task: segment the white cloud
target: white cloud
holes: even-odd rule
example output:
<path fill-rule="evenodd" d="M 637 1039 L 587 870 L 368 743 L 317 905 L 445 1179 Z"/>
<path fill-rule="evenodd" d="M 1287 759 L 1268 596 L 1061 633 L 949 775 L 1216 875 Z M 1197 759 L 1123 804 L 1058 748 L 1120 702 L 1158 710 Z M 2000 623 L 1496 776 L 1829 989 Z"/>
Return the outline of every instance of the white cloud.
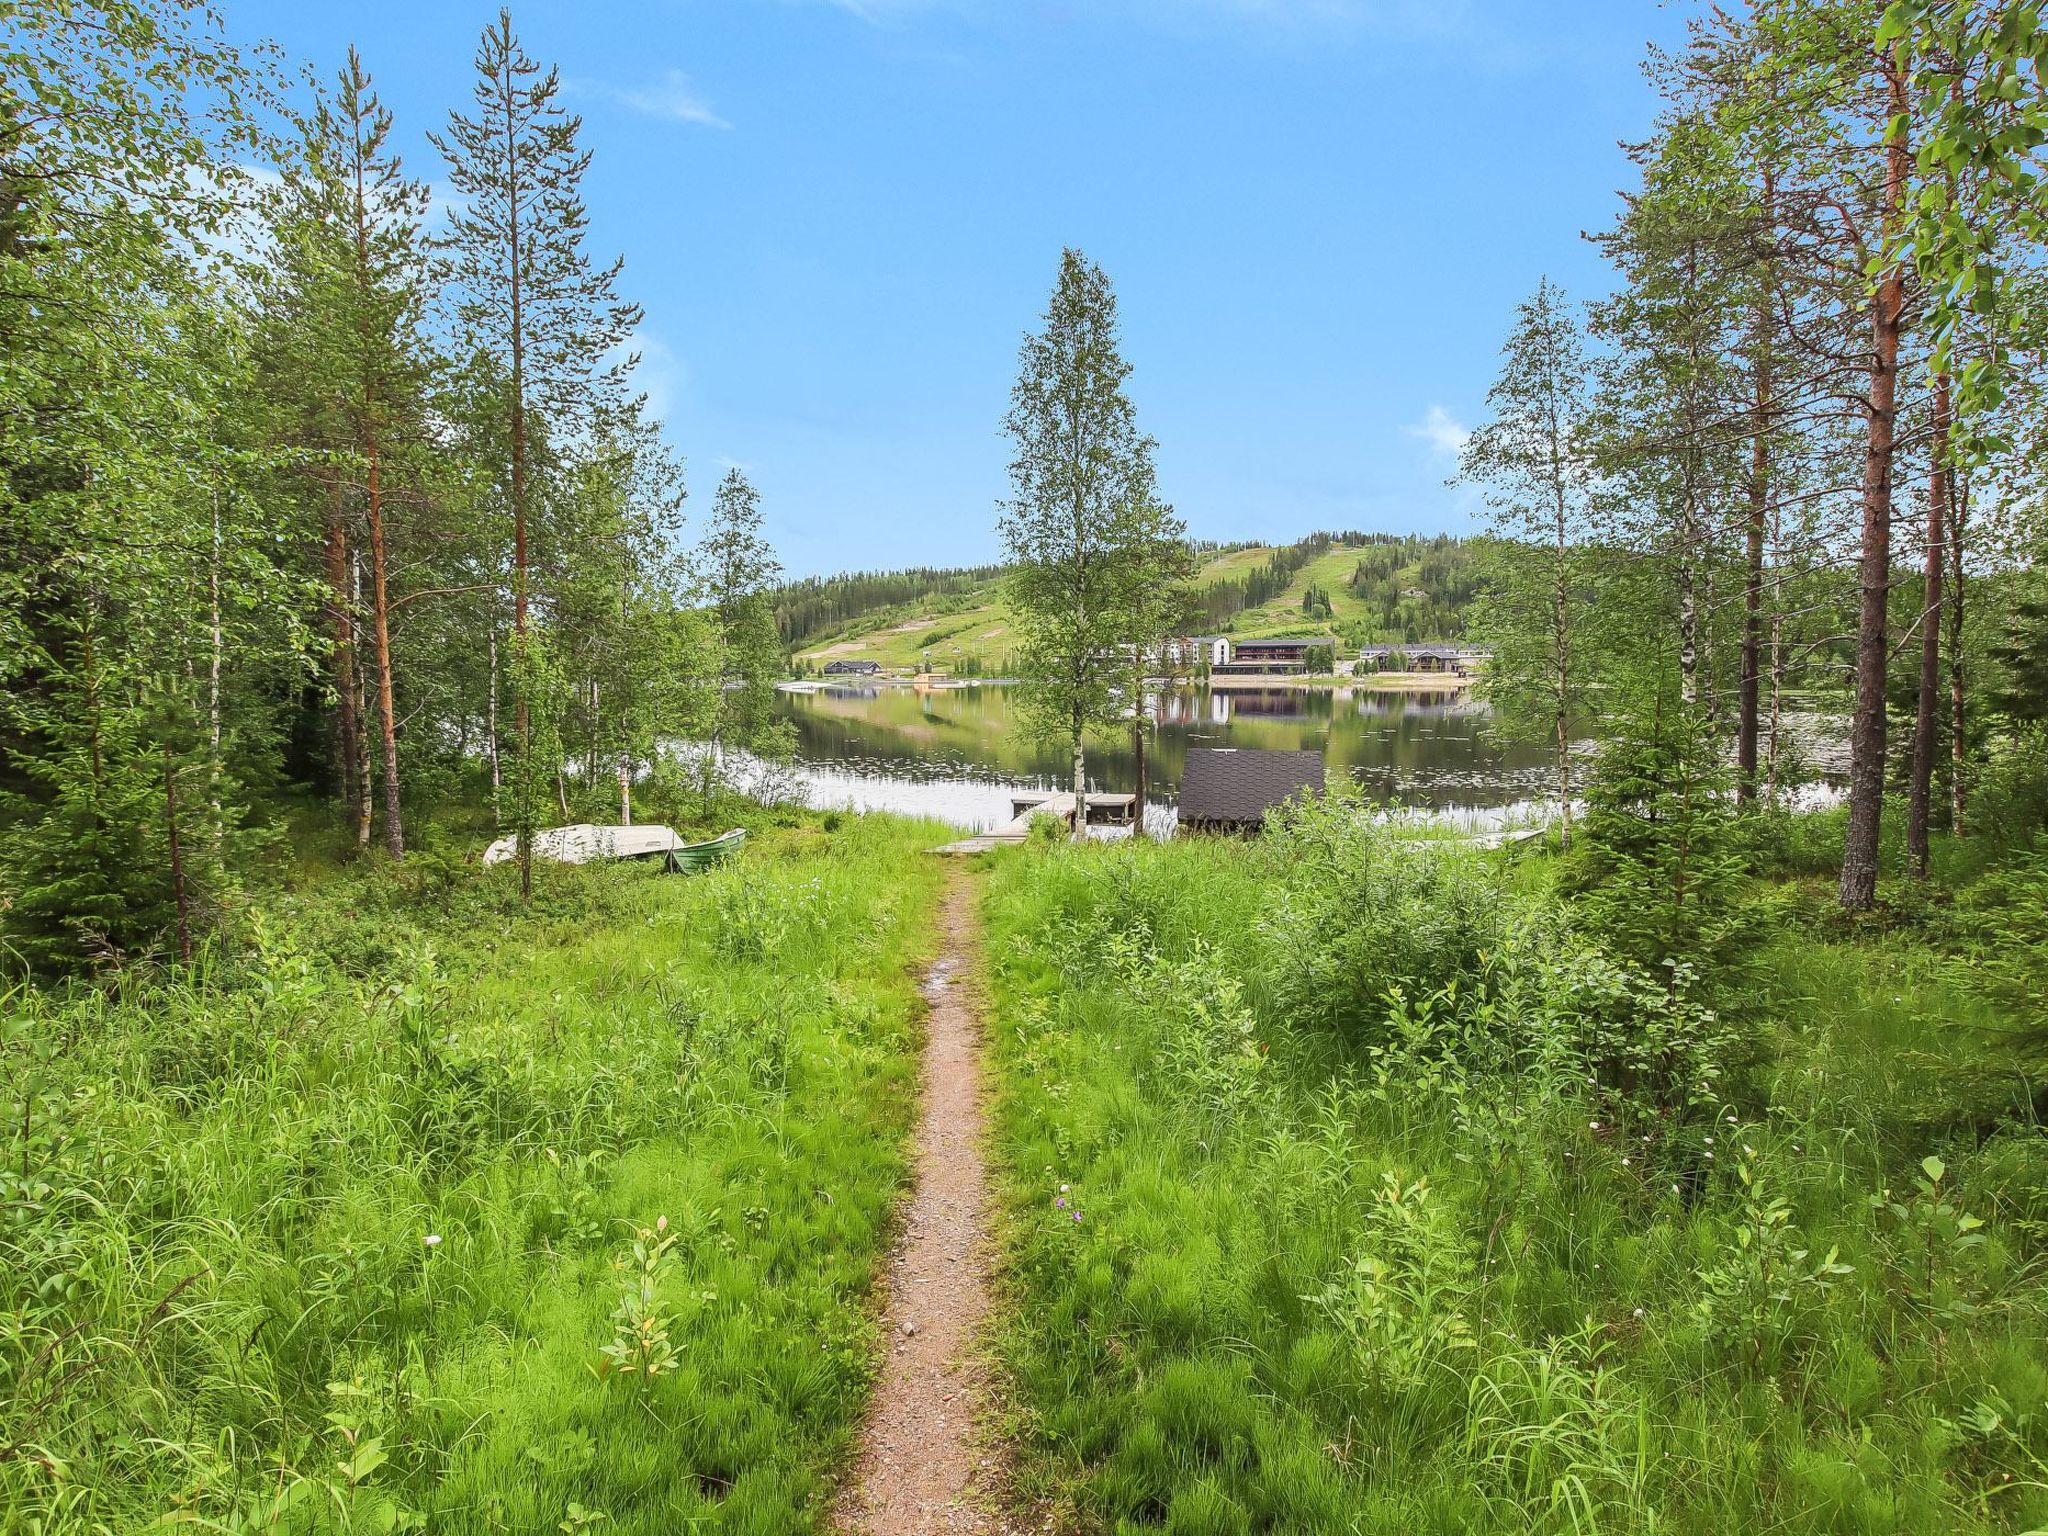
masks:
<path fill-rule="evenodd" d="M 721 129 L 731 128 L 730 122 L 716 112 L 708 102 L 691 87 L 686 75 L 680 70 L 670 69 L 654 86 L 638 88 L 599 87 L 598 92 L 641 114 L 673 121 Z"/>
<path fill-rule="evenodd" d="M 622 340 L 606 357 L 607 363 L 619 363 L 637 355 L 638 361 L 630 376 L 631 387 L 646 395 L 649 413 L 673 429 L 689 383 L 687 364 L 660 336 L 643 327 Z"/>
<path fill-rule="evenodd" d="M 1432 404 L 1420 422 L 1408 424 L 1403 429 L 1404 433 L 1425 441 L 1434 453 L 1447 458 L 1455 458 L 1463 449 L 1471 434 L 1469 429 L 1461 423 L 1441 404 Z"/>
<path fill-rule="evenodd" d="M 447 230 L 455 214 L 468 211 L 469 201 L 446 180 L 435 180 L 428 183 L 429 197 L 426 218 L 428 229 L 439 232 Z"/>

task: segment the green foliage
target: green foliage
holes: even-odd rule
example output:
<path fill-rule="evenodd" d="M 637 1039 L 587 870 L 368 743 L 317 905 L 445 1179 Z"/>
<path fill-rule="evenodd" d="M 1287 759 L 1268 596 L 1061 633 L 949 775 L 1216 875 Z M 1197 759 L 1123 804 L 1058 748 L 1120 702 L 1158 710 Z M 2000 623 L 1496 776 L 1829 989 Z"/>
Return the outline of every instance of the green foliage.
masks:
<path fill-rule="evenodd" d="M 1757 939 L 1774 918 L 1770 902 L 1760 899 L 1749 878 L 1745 827 L 1735 813 L 1723 741 L 1705 713 L 1660 696 L 1633 706 L 1610 724 L 1586 790 L 1586 809 L 1569 880 L 1588 925 L 1617 955 L 1659 971 L 1682 963 L 1713 989 L 1739 974 Z"/>
<path fill-rule="evenodd" d="M 1592 374 L 1579 313 L 1562 291 L 1545 279 L 1518 308 L 1487 403 L 1493 417 L 1470 435 L 1459 454 L 1459 480 L 1483 487 L 1493 512 L 1482 605 L 1473 630 L 1493 651 L 1485 679 L 1485 692 L 1509 735 L 1549 742 L 1555 753 L 1557 797 L 1568 837 L 1573 797 L 1570 740 L 1583 732 L 1591 707 L 1593 671 L 1587 664 L 1585 597 L 1594 576 L 1591 503 L 1594 468 L 1587 437 Z"/>
<path fill-rule="evenodd" d="M 1002 574 L 998 565 L 941 569 L 916 567 L 900 571 L 847 573 L 827 578 L 810 577 L 778 586 L 773 595 L 775 623 L 785 649 L 798 650 L 815 638 L 831 633 L 879 612 L 893 613 L 921 600 L 957 596 L 982 588 Z"/>
<path fill-rule="evenodd" d="M 1007 585 L 1024 637 L 1020 661 L 1026 683 L 1025 716 L 1039 734 L 1071 744 L 1075 793 L 1085 793 L 1084 739 L 1088 730 L 1115 724 L 1134 668 L 1176 630 L 1191 561 L 1182 523 L 1156 494 L 1152 439 L 1141 432 L 1125 385 L 1131 366 L 1121 355 L 1114 290 L 1105 274 L 1077 250 L 1065 250 L 1042 330 L 1025 337 L 1004 428 L 1015 449 L 1009 468 L 1013 495 L 1005 502 L 999 528 L 1012 566 Z"/>
<path fill-rule="evenodd" d="M 1475 543 L 1445 535 L 1429 538 L 1374 535 L 1367 539 L 1346 585 L 1351 594 L 1375 610 L 1370 623 L 1346 625 L 1346 639 L 1353 645 L 1451 640 L 1464 636 L 1469 610 L 1480 593 L 1480 570 Z"/>
<path fill-rule="evenodd" d="M 629 1252 L 613 1260 L 613 1268 L 626 1274 L 622 1296 L 610 1315 L 615 1336 L 599 1350 L 603 1360 L 597 1368 L 599 1376 L 618 1374 L 638 1377 L 643 1392 L 659 1377 L 673 1372 L 680 1366 L 682 1347 L 671 1337 L 677 1321 L 663 1301 L 662 1285 L 672 1264 L 676 1234 L 669 1232 L 667 1216 L 661 1216 L 653 1228 L 638 1228 Z"/>
<path fill-rule="evenodd" d="M 714 940 L 719 884 L 636 867 L 555 870 L 523 908 L 513 875 L 422 855 L 339 878 L 310 896 L 267 903 L 240 943 L 189 976 L 125 968 L 98 985 L 0 995 L 0 1503 L 0 1528 L 60 1536 L 170 1524 L 243 1532 L 673 1530 L 678 1519 L 747 1531 L 809 1531 L 858 1418 L 874 1350 L 868 1296 L 904 1171 L 917 998 L 904 962 L 925 948 L 937 868 L 922 853 L 940 829 L 869 818 L 755 838 L 734 874 L 795 889 L 813 880 L 864 944 L 791 943 L 739 956 Z M 689 1213 L 640 1233 L 647 1210 Z"/>
<path fill-rule="evenodd" d="M 2048 837 L 2042 837 L 1973 883 L 1957 899 L 1945 922 L 1955 954 L 1954 967 L 1958 980 L 2025 1020 L 2024 1043 L 2038 1056 L 2048 1041 L 2048 963 Z"/>
<path fill-rule="evenodd" d="M 1816 1262 L 1794 1226 L 1791 1201 L 1770 1189 L 1766 1170 L 1754 1149 L 1744 1144 L 1735 1172 L 1742 1191 L 1739 1208 L 1730 1215 L 1715 1256 L 1695 1274 L 1701 1293 L 1697 1306 L 1709 1340 L 1746 1352 L 1754 1370 L 1774 1366 L 1794 1343 L 1812 1343 L 1820 1325 L 1814 1314 L 1829 1290 L 1853 1268 L 1839 1261 L 1839 1248 L 1832 1248 Z"/>
<path fill-rule="evenodd" d="M 763 535 L 758 493 L 737 467 L 722 480 L 696 556 L 716 625 L 719 659 L 714 739 L 772 754 L 778 745 L 773 707 L 774 682 L 782 673 L 782 649 L 775 626 L 772 591 L 781 569 Z"/>
<path fill-rule="evenodd" d="M 1427 994 L 1478 976 L 1484 952 L 1502 939 L 1503 919 L 1498 893 L 1459 850 L 1408 850 L 1397 847 L 1391 833 L 1371 825 L 1366 807 L 1352 794 L 1340 791 L 1288 809 L 1268 842 L 1281 876 L 1270 886 L 1257 924 L 1270 955 L 1273 997 L 1289 1018 L 1367 1042 L 1383 1020 L 1386 995 L 1397 986 L 1413 994 Z"/>
<path fill-rule="evenodd" d="M 1537 864 L 1499 870 L 1482 857 L 1402 846 L 1340 806 L 1298 819 L 1256 844 L 1046 848 L 997 866 L 991 892 L 1013 1309 L 999 1338 L 1021 1398 L 1024 1482 L 1103 1528 L 1621 1532 L 2013 1530 L 2048 1519 L 2048 1383 L 2036 1342 L 2048 1314 L 2037 1262 L 2048 1233 L 2048 1168 L 2039 1137 L 1936 1084 L 1932 1054 L 2000 1049 L 1926 949 L 1779 936 L 1755 962 L 1772 1004 L 1766 1043 L 1690 998 L 1689 984 L 1608 951 L 1606 931 Z M 1428 946 L 1304 972 L 1304 962 L 1375 916 L 1364 891 L 1399 909 L 1381 944 L 1409 929 L 1441 935 L 1452 964 Z M 1248 1039 L 1262 1051 L 1247 1086 L 1234 1068 Z"/>

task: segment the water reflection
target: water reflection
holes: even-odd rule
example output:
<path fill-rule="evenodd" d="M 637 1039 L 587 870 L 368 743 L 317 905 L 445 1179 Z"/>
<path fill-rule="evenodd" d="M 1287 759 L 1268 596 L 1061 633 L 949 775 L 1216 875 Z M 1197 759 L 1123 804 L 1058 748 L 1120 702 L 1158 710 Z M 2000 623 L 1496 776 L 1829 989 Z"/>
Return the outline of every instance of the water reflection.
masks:
<path fill-rule="evenodd" d="M 1171 689 L 1147 697 L 1145 707 L 1155 725 L 1146 748 L 1148 795 L 1156 804 L 1155 826 L 1168 826 L 1189 747 L 1311 748 L 1322 751 L 1331 774 L 1347 773 L 1372 796 L 1423 810 L 1470 810 L 1479 825 L 1498 820 L 1501 811 L 1541 795 L 1550 773 L 1541 746 L 1504 746 L 1484 733 L 1485 709 L 1460 690 L 1382 691 L 1362 686 L 1325 689 L 1220 686 Z M 996 683 L 923 688 L 862 683 L 779 695 L 779 709 L 796 730 L 798 777 L 811 803 L 823 807 L 894 810 L 931 815 L 977 831 L 1007 819 L 1012 788 L 1049 788 L 1069 782 L 1070 766 L 1063 746 L 1032 741 L 1020 727 L 1017 691 Z M 1090 789 L 1130 790 L 1136 764 L 1128 730 L 1089 742 Z"/>

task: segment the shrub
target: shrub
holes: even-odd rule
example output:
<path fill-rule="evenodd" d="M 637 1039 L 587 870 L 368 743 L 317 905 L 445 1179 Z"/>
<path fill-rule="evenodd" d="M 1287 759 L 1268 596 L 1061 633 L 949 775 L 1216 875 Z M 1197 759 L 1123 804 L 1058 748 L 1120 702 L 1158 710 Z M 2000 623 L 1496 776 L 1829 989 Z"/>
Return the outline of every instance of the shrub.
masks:
<path fill-rule="evenodd" d="M 1412 994 L 1428 994 L 1479 974 L 1483 952 L 1498 942 L 1503 930 L 1500 895 L 1484 864 L 1457 849 L 1399 845 L 1389 831 L 1371 824 L 1356 797 L 1340 790 L 1324 799 L 1288 808 L 1266 841 L 1278 877 L 1259 925 L 1270 991 L 1288 1018 L 1334 1031 L 1354 1043 L 1372 1043 L 1381 1033 L 1387 993 L 1398 984 Z"/>
<path fill-rule="evenodd" d="M 2015 1016 L 2027 1021 L 2024 1043 L 2036 1053 L 2048 1048 L 2048 950 L 2048 834 L 2016 857 L 1968 886 L 1959 895 L 1947 920 L 1957 957 L 1953 968 L 1959 983 L 2011 1009 Z"/>
<path fill-rule="evenodd" d="M 1984 768 L 1971 796 L 1967 827 L 1972 837 L 1993 848 L 2027 847 L 2048 830 L 2048 726 L 2020 731 Z"/>

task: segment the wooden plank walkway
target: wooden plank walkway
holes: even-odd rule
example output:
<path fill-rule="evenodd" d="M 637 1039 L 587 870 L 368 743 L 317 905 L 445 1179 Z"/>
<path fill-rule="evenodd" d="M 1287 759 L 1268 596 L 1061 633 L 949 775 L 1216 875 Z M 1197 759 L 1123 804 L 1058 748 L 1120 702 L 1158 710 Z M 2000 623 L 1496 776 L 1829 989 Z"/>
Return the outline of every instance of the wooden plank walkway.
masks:
<path fill-rule="evenodd" d="M 1070 792 L 1051 794 L 1024 809 L 1009 822 L 989 831 L 929 850 L 935 854 L 963 856 L 985 852 L 999 846 L 1022 843 L 1028 835 L 1032 819 L 1040 815 L 1057 817 L 1063 824 L 1071 827 L 1075 811 L 1075 796 Z"/>

